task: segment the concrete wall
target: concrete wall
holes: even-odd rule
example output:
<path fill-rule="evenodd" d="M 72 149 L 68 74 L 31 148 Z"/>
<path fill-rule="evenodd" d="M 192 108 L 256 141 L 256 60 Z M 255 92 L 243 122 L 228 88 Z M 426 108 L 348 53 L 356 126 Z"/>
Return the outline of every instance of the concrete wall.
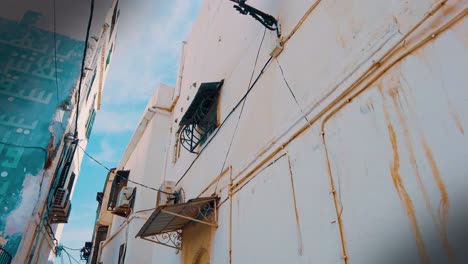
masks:
<path fill-rule="evenodd" d="M 184 189 L 188 199 L 217 193 L 220 197 L 218 228 L 214 230 L 189 227 L 183 230 L 182 253 L 157 245 L 152 253 L 153 263 L 193 263 L 201 251 L 207 250 L 211 263 L 424 263 L 462 263 L 467 257 L 464 247 L 467 235 L 462 223 L 468 218 L 468 212 L 463 203 L 468 185 L 464 179 L 467 171 L 463 166 L 468 154 L 464 128 L 468 122 L 468 91 L 462 88 L 468 81 L 463 69 L 467 68 L 467 1 L 418 1 L 251 1 L 247 3 L 279 18 L 285 43 L 284 51 L 269 63 L 247 98 L 240 119 L 241 107 L 236 109 L 208 145 L 202 145 L 202 154 L 193 154 L 183 149 L 176 162 L 172 162 L 174 148 L 169 149 L 164 179 L 176 181 Z M 236 13 L 229 1 L 208 1 L 204 5 L 185 47 L 179 98 L 174 108 L 170 146 L 175 146 L 175 132 L 200 83 L 224 80 L 220 98 L 219 120 L 223 121 L 246 92 L 253 72 L 254 78 L 258 75 L 276 44 L 276 33 L 267 31 L 253 18 Z M 127 244 L 138 243 L 140 239 L 131 239 Z M 139 256 L 150 253 L 142 249 Z M 149 159 L 142 153 L 139 159 Z M 161 183 L 154 179 L 153 187 Z"/>

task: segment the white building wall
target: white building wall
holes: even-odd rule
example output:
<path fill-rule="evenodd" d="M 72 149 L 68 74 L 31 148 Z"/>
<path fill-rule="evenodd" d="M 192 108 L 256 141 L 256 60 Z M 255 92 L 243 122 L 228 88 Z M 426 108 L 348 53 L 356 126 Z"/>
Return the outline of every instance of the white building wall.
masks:
<path fill-rule="evenodd" d="M 118 263 L 118 254 L 120 245 L 127 242 L 126 255 L 126 260 L 136 263 L 151 263 L 152 253 L 155 248 L 155 244 L 142 240 L 135 241 L 134 238 L 144 223 L 156 206 L 156 198 L 158 193 L 154 190 L 137 185 L 131 182 L 132 181 L 154 188 L 158 189 L 163 178 L 164 163 L 166 158 L 169 139 L 169 131 L 171 120 L 171 113 L 163 109 L 171 107 L 172 99 L 174 88 L 163 85 L 160 85 L 151 99 L 135 133 L 125 153 L 125 157 L 119 165 L 118 170 L 130 170 L 128 186 L 132 187 L 136 187 L 136 195 L 132 215 L 128 219 L 117 216 L 113 217 L 112 224 L 106 241 L 103 247 L 101 260 L 105 263 Z"/>
<path fill-rule="evenodd" d="M 237 108 L 201 154 L 192 154 L 182 149 L 179 159 L 172 163 L 173 148 L 168 152 L 166 178 L 177 181 L 189 199 L 217 192 L 220 197 L 218 229 L 205 229 L 193 224 L 183 231 L 183 248 L 181 252 L 157 245 L 152 252 L 152 263 L 192 263 L 200 250 L 206 248 L 210 254 L 211 263 L 396 263 L 413 263 L 427 261 L 438 263 L 465 259 L 466 233 L 460 224 L 468 215 L 463 203 L 466 187 L 464 162 L 468 156 L 464 126 L 468 125 L 467 90 L 459 88 L 468 82 L 463 70 L 467 68 L 466 1 L 443 1 L 444 5 L 430 1 L 274 1 L 252 0 L 247 3 L 279 18 L 285 43 L 284 51 L 268 65 L 260 79 L 247 98 L 238 127 L 234 132 L 241 108 Z M 173 110 L 171 142 L 174 146 L 177 125 L 190 104 L 200 83 L 224 80 L 219 102 L 219 120 L 223 121 L 247 90 L 251 75 L 257 76 L 276 44 L 276 33 L 267 31 L 262 43 L 264 29 L 256 20 L 236 13 L 230 1 L 209 1 L 205 3 L 184 49 L 180 97 Z M 151 186 L 158 186 L 162 182 L 153 177 Z M 141 239 L 132 239 L 127 243 L 136 245 Z M 139 256 L 149 254 L 147 250 L 139 250 Z M 141 152 L 139 159 L 152 159 Z M 228 157 L 227 152 L 233 135 L 234 139 Z M 258 64 L 254 67 L 260 44 Z M 300 22 L 307 9 L 309 14 Z M 297 25 L 297 31 L 287 38 Z"/>

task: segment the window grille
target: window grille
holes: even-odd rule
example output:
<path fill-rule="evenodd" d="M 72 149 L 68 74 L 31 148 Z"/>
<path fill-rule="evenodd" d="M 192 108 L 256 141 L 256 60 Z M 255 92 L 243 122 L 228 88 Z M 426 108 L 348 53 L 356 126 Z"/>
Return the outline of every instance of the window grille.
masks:
<path fill-rule="evenodd" d="M 217 111 L 219 92 L 223 84 L 223 80 L 219 82 L 202 83 L 199 88 L 191 104 L 179 123 L 180 143 L 185 149 L 192 153 L 195 153 L 198 146 L 204 143 L 209 136 L 217 127 Z"/>

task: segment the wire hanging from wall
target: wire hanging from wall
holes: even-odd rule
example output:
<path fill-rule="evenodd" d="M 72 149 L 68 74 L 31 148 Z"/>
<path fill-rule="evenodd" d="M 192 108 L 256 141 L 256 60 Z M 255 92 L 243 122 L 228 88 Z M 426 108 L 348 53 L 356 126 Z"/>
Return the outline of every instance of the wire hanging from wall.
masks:
<path fill-rule="evenodd" d="M 247 97 L 255 86 L 260 78 L 264 73 L 264 72 L 273 59 L 274 58 L 270 56 L 263 66 L 260 72 L 255 79 L 255 80 L 244 95 L 236 104 L 233 108 L 227 115 L 218 128 L 206 143 L 204 147 L 203 147 L 195 158 L 190 164 L 189 166 L 183 174 L 176 183 L 176 185 L 178 185 L 182 179 L 186 176 L 188 172 L 199 158 L 206 147 L 208 147 L 210 142 L 214 139 L 224 125 L 231 116 L 237 109 L 241 104 Z"/>
<path fill-rule="evenodd" d="M 231 138 L 230 143 L 225 156 L 220 172 L 218 175 L 222 174 L 228 157 L 234 140 L 236 134 L 238 129 L 238 126 L 240 122 L 243 112 L 245 104 L 247 100 L 244 100 L 242 104 L 242 105 L 238 119 L 235 127 L 234 132 Z M 266 33 L 266 29 L 265 29 L 257 52 L 254 64 L 248 86 L 246 87 L 250 87 L 253 79 L 258 60 L 260 53 L 264 40 Z M 216 183 L 214 192 L 216 193 L 218 186 L 219 182 L 221 179 L 221 177 L 219 177 Z"/>
<path fill-rule="evenodd" d="M 126 178 L 116 173 L 101 162 L 95 158 L 87 152 L 86 152 L 82 146 L 78 144 L 78 147 L 82 150 L 84 154 L 96 163 L 105 169 L 109 172 L 114 174 L 116 176 L 114 177 L 119 177 L 122 179 L 124 179 L 134 184 L 151 190 L 169 195 L 172 195 L 172 193 L 169 193 L 153 187 L 134 181 Z"/>
<path fill-rule="evenodd" d="M 277 63 L 283 78 L 284 82 L 288 89 L 291 95 L 300 111 L 307 123 L 309 123 L 309 121 L 303 110 L 298 101 L 297 98 L 285 76 L 283 69 L 277 57 L 276 60 Z"/>

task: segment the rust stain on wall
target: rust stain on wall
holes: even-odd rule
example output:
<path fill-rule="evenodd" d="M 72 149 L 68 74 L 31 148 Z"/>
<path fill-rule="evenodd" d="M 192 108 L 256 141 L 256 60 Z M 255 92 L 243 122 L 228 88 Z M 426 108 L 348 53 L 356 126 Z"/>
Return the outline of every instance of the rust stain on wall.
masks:
<path fill-rule="evenodd" d="M 456 258 L 454 253 L 450 246 L 449 242 L 447 229 L 448 229 L 447 225 L 448 215 L 450 205 L 447 191 L 434 157 L 431 149 L 430 148 L 424 135 L 421 135 L 424 150 L 429 162 L 431 170 L 441 195 L 439 210 L 439 214 L 441 227 L 441 233 L 444 247 L 448 254 L 452 262 L 452 263 L 456 262 Z"/>
<path fill-rule="evenodd" d="M 413 171 L 416 176 L 417 182 L 423 196 L 424 201 L 433 221 L 435 226 L 440 229 L 438 221 L 429 196 L 425 185 L 422 179 L 418 166 L 413 145 L 412 142 L 408 124 L 407 119 L 404 114 L 402 108 L 402 104 L 399 96 L 400 96 L 399 90 L 400 90 L 402 86 L 398 77 L 394 75 L 390 80 L 389 87 L 389 94 L 391 97 L 395 111 L 396 111 L 398 120 L 403 128 L 403 136 L 406 147 L 411 165 Z M 405 101 L 408 105 L 408 102 L 405 97 Z"/>
<path fill-rule="evenodd" d="M 407 119 L 404 114 L 402 108 L 398 107 L 402 105 L 399 90 L 403 91 L 399 75 L 395 75 L 390 79 L 389 88 L 389 95 L 391 96 L 393 104 L 399 120 L 403 128 L 404 139 L 408 150 L 410 160 L 413 170 L 417 176 L 417 180 L 419 185 L 428 210 L 436 227 L 444 248 L 452 263 L 456 263 L 456 257 L 453 250 L 450 245 L 448 237 L 448 231 L 447 222 L 449 206 L 449 201 L 447 191 L 434 158 L 431 150 L 421 130 L 419 132 L 425 153 L 428 160 L 437 185 L 441 195 L 441 204 L 439 208 L 439 215 L 440 221 L 437 220 L 437 216 L 434 210 L 419 171 L 412 144 Z M 404 96 L 404 100 L 410 112 L 414 115 L 414 110 L 406 96 Z"/>
<path fill-rule="evenodd" d="M 390 119 L 390 116 L 386 108 L 385 98 L 381 84 L 377 84 L 378 89 L 382 96 L 384 101 L 384 107 L 383 109 L 388 129 L 390 142 L 392 147 L 393 157 L 393 161 L 389 161 L 389 168 L 393 183 L 399 197 L 401 203 L 407 214 L 409 218 L 416 241 L 417 246 L 419 255 L 421 259 L 421 263 L 429 263 L 429 260 L 427 256 L 425 247 L 421 232 L 418 223 L 415 211 L 414 205 L 404 185 L 399 171 L 400 169 L 400 160 L 397 139 L 395 131 Z"/>
<path fill-rule="evenodd" d="M 417 180 L 424 198 L 427 208 L 431 215 L 433 222 L 437 229 L 440 238 L 443 244 L 444 249 L 450 259 L 451 263 L 456 263 L 456 257 L 449 243 L 447 222 L 449 205 L 449 201 L 446 189 L 437 166 L 431 150 L 421 130 L 419 128 L 419 133 L 421 138 L 425 153 L 429 161 L 436 183 L 441 194 L 441 205 L 439 208 L 439 215 L 440 221 L 437 220 L 437 215 L 434 210 L 419 171 L 416 160 L 408 126 L 408 120 L 405 116 L 402 109 L 401 94 L 403 94 L 403 99 L 411 114 L 414 114 L 414 110 L 405 94 L 400 81 L 401 72 L 400 75 L 394 75 L 390 79 L 389 84 L 389 94 L 392 99 L 393 105 L 398 117 L 398 121 L 402 124 L 405 143 L 408 150 L 409 157 L 413 170 L 417 176 Z M 382 89 L 379 89 L 382 95 L 383 96 Z"/>
<path fill-rule="evenodd" d="M 295 213 L 297 231 L 298 235 L 298 253 L 301 257 L 303 254 L 303 240 L 302 236 L 300 220 L 299 213 L 297 206 L 296 196 L 294 183 L 292 170 L 291 166 L 291 162 L 289 156 L 288 157 L 288 165 L 291 182 L 292 191 L 292 195 Z"/>
<path fill-rule="evenodd" d="M 417 220 L 413 203 L 403 183 L 401 176 L 399 172 L 400 166 L 400 161 L 398 152 L 398 148 L 396 136 L 394 129 L 391 123 L 389 122 L 387 123 L 388 129 L 390 136 L 390 141 L 392 146 L 393 156 L 393 160 L 390 164 L 390 171 L 392 178 L 393 183 L 396 189 L 401 202 L 406 211 L 410 221 L 413 228 L 412 229 L 415 236 L 418 249 L 418 253 L 421 258 L 421 263 L 429 263 L 425 248 L 424 243 L 419 227 Z"/>
<path fill-rule="evenodd" d="M 52 164 L 54 156 L 55 156 L 54 143 L 54 136 L 51 135 L 50 140 L 49 138 L 49 143 L 47 147 L 47 158 L 43 168 L 46 170 L 50 168 Z"/>
<path fill-rule="evenodd" d="M 450 113 L 454 121 L 456 126 L 460 133 L 464 135 L 464 128 L 458 116 L 455 111 L 454 112 L 452 108 L 450 109 Z"/>
<path fill-rule="evenodd" d="M 451 30 L 464 46 L 467 50 L 468 48 L 468 34 L 466 34 L 466 30 L 463 29 L 463 27 L 453 27 Z"/>

